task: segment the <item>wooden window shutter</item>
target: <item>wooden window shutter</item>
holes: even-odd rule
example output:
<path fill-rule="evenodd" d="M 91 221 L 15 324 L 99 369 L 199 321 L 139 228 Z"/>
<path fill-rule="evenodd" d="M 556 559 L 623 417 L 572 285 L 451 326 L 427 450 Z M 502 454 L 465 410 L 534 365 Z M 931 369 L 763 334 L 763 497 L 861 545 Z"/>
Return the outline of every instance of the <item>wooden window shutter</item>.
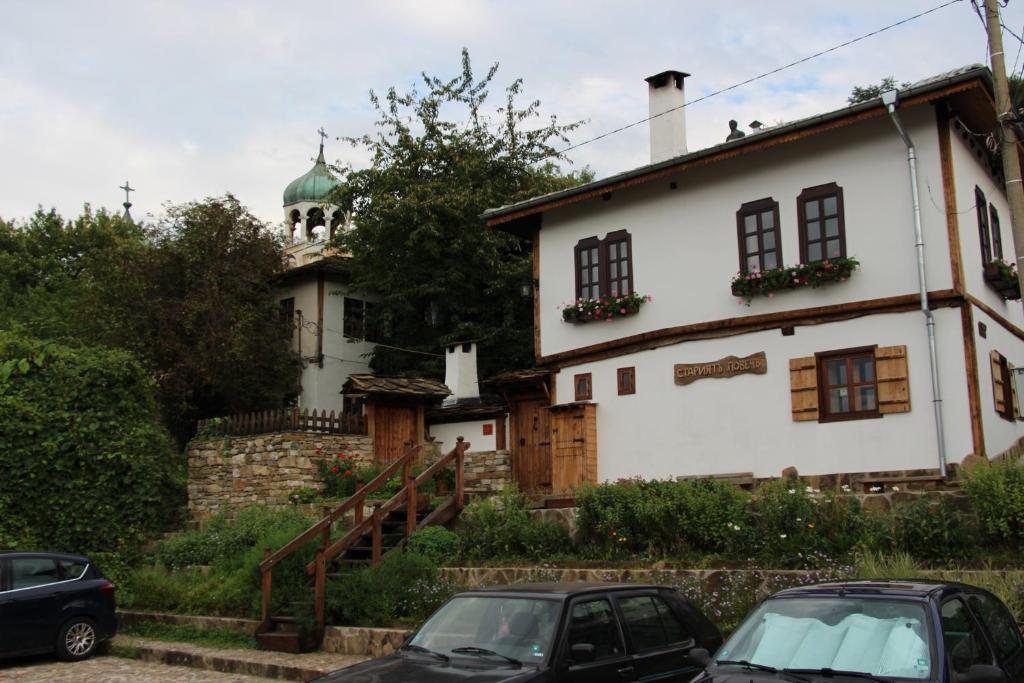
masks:
<path fill-rule="evenodd" d="M 876 375 L 878 389 L 879 413 L 886 414 L 909 412 L 911 408 L 910 391 L 906 346 L 892 346 L 890 347 L 878 347 L 875 351 Z"/>
<path fill-rule="evenodd" d="M 996 412 L 1005 415 L 1007 411 L 1007 407 L 1005 401 L 1005 387 L 1003 379 L 1002 366 L 1002 356 L 996 351 L 990 351 L 990 361 L 994 403 Z"/>
<path fill-rule="evenodd" d="M 817 366 L 815 357 L 809 356 L 798 358 L 790 359 L 790 370 L 792 413 L 792 420 L 797 421 L 810 421 L 819 419 L 817 377 Z"/>
<path fill-rule="evenodd" d="M 1010 391 L 1012 398 L 1012 412 L 1010 416 L 1011 420 L 1017 420 L 1020 412 L 1016 382 L 1014 374 L 1014 370 L 1015 366 L 1008 364 L 1008 374 L 1010 386 Z"/>

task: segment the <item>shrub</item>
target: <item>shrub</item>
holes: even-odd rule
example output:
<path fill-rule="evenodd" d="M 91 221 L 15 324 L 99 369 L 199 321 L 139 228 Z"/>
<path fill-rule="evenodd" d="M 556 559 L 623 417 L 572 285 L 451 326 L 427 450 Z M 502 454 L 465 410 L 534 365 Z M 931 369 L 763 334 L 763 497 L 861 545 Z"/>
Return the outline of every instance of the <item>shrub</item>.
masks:
<path fill-rule="evenodd" d="M 439 579 L 436 564 L 427 556 L 407 551 L 391 553 L 378 565 L 349 571 L 328 583 L 328 611 L 331 622 L 338 625 L 385 626 L 400 620 L 421 621 L 454 593 L 454 587 Z"/>
<path fill-rule="evenodd" d="M 352 452 L 350 448 L 346 448 L 345 450 L 317 462 L 318 469 L 323 488 L 324 496 L 331 498 L 346 498 L 352 496 L 356 489 L 356 481 L 360 475 L 357 471 L 356 463 L 352 459 Z"/>
<path fill-rule="evenodd" d="M 413 534 L 409 539 L 406 547 L 409 552 L 425 556 L 439 566 L 452 561 L 458 559 L 460 551 L 460 540 L 457 534 L 441 526 L 429 526 Z"/>
<path fill-rule="evenodd" d="M 1019 543 L 1024 541 L 1024 463 L 1003 460 L 995 462 L 988 466 L 973 467 L 968 472 L 963 485 L 986 533 L 998 541 L 1009 543 Z"/>
<path fill-rule="evenodd" d="M 975 545 L 968 523 L 951 498 L 944 496 L 937 501 L 921 498 L 897 508 L 893 514 L 895 544 L 901 549 L 917 559 L 935 563 L 945 563 L 952 559 L 969 557 Z"/>
<path fill-rule="evenodd" d="M 515 486 L 505 487 L 497 496 L 471 503 L 463 510 L 457 532 L 461 539 L 462 556 L 471 559 L 492 559 L 518 557 L 537 559 L 553 553 L 563 553 L 572 546 L 564 529 L 560 532 L 553 529 L 550 524 L 534 522 L 527 506 L 528 500 Z"/>
<path fill-rule="evenodd" d="M 153 384 L 136 359 L 125 352 L 102 348 L 72 347 L 34 340 L 12 332 L 0 332 L 0 483 L 0 542 L 8 545 L 58 549 L 89 554 L 106 551 L 129 553 L 176 519 L 184 501 L 184 464 L 158 420 Z"/>

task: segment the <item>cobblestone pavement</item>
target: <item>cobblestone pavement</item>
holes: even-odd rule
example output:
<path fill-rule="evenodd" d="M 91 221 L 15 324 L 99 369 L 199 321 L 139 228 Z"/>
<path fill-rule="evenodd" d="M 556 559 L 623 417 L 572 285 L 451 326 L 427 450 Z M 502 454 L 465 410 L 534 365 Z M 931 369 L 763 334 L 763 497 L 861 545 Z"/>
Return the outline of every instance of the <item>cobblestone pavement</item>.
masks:
<path fill-rule="evenodd" d="M 210 671 L 138 661 L 111 656 L 100 656 L 85 661 L 72 663 L 59 662 L 52 657 L 45 657 L 9 660 L 0 664 L 0 681 L 23 683 L 180 683 L 266 683 L 269 679 Z"/>

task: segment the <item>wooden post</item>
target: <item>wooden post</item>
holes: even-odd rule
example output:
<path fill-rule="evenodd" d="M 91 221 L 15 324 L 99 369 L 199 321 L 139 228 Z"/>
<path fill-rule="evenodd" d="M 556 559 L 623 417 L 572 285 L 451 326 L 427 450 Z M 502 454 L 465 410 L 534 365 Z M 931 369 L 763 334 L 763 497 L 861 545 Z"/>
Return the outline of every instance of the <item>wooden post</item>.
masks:
<path fill-rule="evenodd" d="M 407 521 L 406 536 L 409 537 L 416 531 L 417 521 L 417 495 L 415 483 L 415 477 L 412 475 L 410 465 L 406 464 L 406 470 L 410 472 L 407 475 Z"/>
<path fill-rule="evenodd" d="M 326 550 L 330 544 L 331 523 L 329 522 L 322 531 L 322 539 L 321 537 L 322 548 Z M 329 518 L 331 514 L 332 510 L 331 506 L 327 505 L 322 506 L 323 518 Z"/>
<path fill-rule="evenodd" d="M 262 628 L 266 628 L 269 624 L 270 616 L 270 607 L 272 583 L 272 568 L 262 572 L 262 593 L 261 612 Z M 264 547 L 264 561 L 272 555 L 271 547 Z"/>
<path fill-rule="evenodd" d="M 325 560 L 324 549 L 317 549 L 315 561 L 316 561 L 315 582 L 315 616 L 318 634 L 322 632 L 325 626 L 326 596 L 326 564 Z"/>
<path fill-rule="evenodd" d="M 455 501 L 456 509 L 462 510 L 464 503 L 464 453 L 469 444 L 464 444 L 464 437 L 460 436 L 457 438 L 456 451 L 456 471 L 455 494 Z"/>
<path fill-rule="evenodd" d="M 379 564 L 382 556 L 382 518 L 379 507 L 375 507 L 372 517 L 372 564 Z"/>

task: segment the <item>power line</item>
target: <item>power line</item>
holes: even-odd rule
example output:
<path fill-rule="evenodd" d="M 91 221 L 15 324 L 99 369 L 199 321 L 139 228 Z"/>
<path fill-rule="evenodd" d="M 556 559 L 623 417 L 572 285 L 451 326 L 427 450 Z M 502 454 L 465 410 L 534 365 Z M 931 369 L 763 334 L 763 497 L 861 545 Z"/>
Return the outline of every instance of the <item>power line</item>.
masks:
<path fill-rule="evenodd" d="M 906 18 L 884 27 L 800 59 L 785 65 L 713 92 L 655 115 L 638 120 L 579 143 L 567 147 L 546 157 L 563 155 L 570 151 L 642 124 L 659 117 L 748 84 L 840 49 L 904 24 L 934 12 L 961 1 L 962 0 L 950 0 L 943 4 Z"/>

